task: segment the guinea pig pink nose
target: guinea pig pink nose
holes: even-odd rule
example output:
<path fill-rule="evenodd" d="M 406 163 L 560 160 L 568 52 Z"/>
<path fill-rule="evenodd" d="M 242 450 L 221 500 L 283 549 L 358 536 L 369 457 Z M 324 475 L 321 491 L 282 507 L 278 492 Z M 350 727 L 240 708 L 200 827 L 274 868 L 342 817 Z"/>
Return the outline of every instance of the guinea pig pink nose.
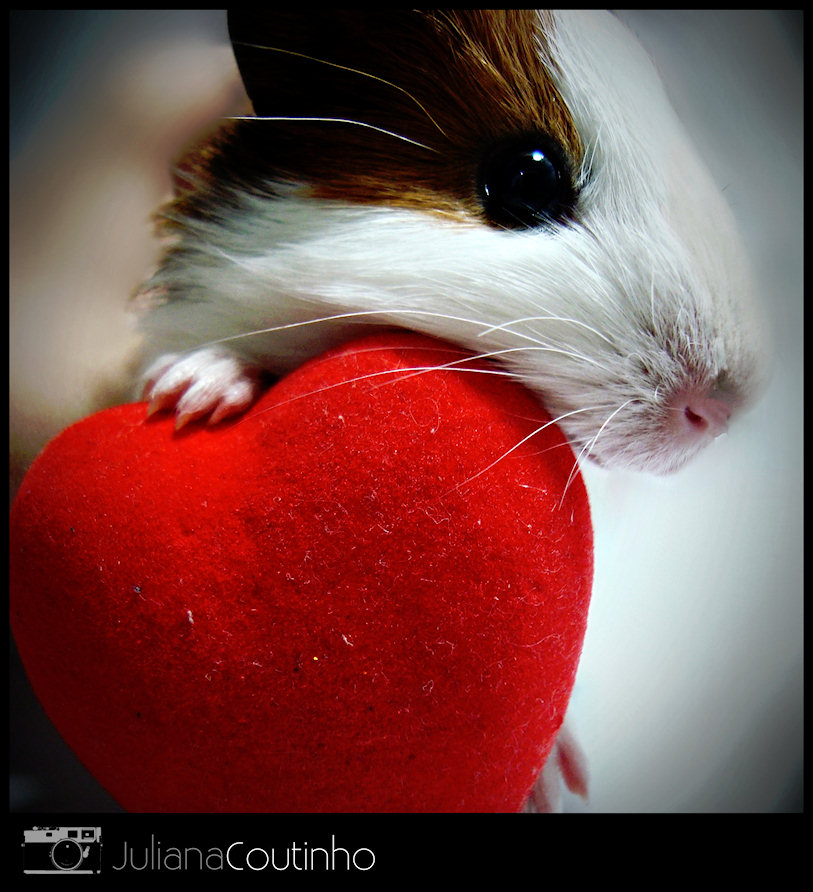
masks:
<path fill-rule="evenodd" d="M 682 438 L 693 439 L 704 436 L 715 438 L 726 432 L 732 408 L 719 397 L 706 393 L 691 392 L 679 393 L 670 405 L 675 414 L 674 419 L 675 433 Z"/>

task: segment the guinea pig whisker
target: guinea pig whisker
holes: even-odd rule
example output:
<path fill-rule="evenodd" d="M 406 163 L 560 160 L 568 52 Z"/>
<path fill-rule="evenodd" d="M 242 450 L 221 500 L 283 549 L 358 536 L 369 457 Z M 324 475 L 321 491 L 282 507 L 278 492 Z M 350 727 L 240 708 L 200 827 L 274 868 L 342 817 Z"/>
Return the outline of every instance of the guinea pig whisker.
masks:
<path fill-rule="evenodd" d="M 327 123 L 348 124 L 373 130 L 403 141 L 423 149 L 440 154 L 439 150 L 418 141 L 384 128 L 358 120 L 344 118 L 322 117 L 275 116 L 236 115 L 228 117 L 224 120 L 263 121 L 290 122 L 310 122 Z"/>
<path fill-rule="evenodd" d="M 327 316 L 304 320 L 239 333 L 208 341 L 198 347 L 207 347 L 227 343 L 307 326 L 334 322 L 344 320 L 369 318 L 383 322 L 391 322 L 394 317 L 414 315 L 462 323 L 478 327 L 487 326 L 486 322 L 474 318 L 464 317 L 433 311 L 404 309 L 390 314 L 380 311 L 355 311 L 333 314 Z M 508 331 L 508 333 L 536 345 L 545 346 L 541 340 L 527 333 Z"/>
<path fill-rule="evenodd" d="M 236 424 L 250 423 L 254 418 L 293 402 L 303 399 L 314 397 L 333 389 L 381 377 L 389 376 L 392 380 L 373 386 L 378 387 L 393 383 L 397 383 L 414 375 L 446 369 L 445 366 L 430 365 L 399 368 L 392 368 L 351 377 L 313 390 L 290 397 L 253 414 L 239 419 Z M 498 369 L 466 368 L 457 368 L 453 371 L 466 372 L 512 378 L 511 372 Z M 363 351 L 356 353 L 371 352 L 390 349 L 386 347 L 378 347 Z M 472 357 L 468 356 L 465 360 L 471 361 Z"/>
<path fill-rule="evenodd" d="M 509 449 L 503 453 L 488 465 L 466 479 L 457 484 L 444 494 L 445 496 L 469 484 L 476 479 L 486 473 L 535 436 L 551 426 L 556 425 L 565 418 L 585 412 L 593 411 L 592 407 L 586 407 L 563 413 L 536 428 L 530 433 L 517 442 Z"/>
<path fill-rule="evenodd" d="M 413 374 L 417 374 L 434 369 L 442 370 L 453 368 L 457 368 L 463 363 L 494 359 L 518 352 L 535 352 L 540 351 L 557 353 L 576 358 L 583 361 L 591 362 L 595 365 L 601 367 L 600 363 L 582 354 L 574 353 L 553 347 L 543 346 L 522 346 L 520 347 L 505 348 L 472 355 L 466 355 L 459 359 L 440 365 L 416 370 Z M 500 370 L 500 373 L 511 377 L 517 376 L 505 370 Z M 462 371 L 479 371 L 475 369 L 458 368 Z"/>
<path fill-rule="evenodd" d="M 554 321 L 572 324 L 584 328 L 610 344 L 614 344 L 612 340 L 595 328 L 580 320 L 553 314 L 551 315 L 544 315 L 530 316 L 514 319 L 497 325 L 493 325 L 479 333 L 478 337 L 483 337 L 491 334 L 497 331 L 504 331 L 511 334 L 519 334 L 510 329 L 510 326 L 518 325 L 523 323 L 539 321 Z"/>
<path fill-rule="evenodd" d="M 601 132 L 604 127 L 604 122 L 601 122 L 595 138 L 591 140 L 589 146 L 584 153 L 579 173 L 579 178 L 578 187 L 589 181 L 593 168 L 595 156 L 601 139 Z"/>
<path fill-rule="evenodd" d="M 411 93 L 399 85 L 381 77 L 365 71 L 317 57 L 302 53 L 277 47 L 257 44 L 240 41 L 235 41 L 234 44 L 241 46 L 289 55 L 341 70 L 370 79 L 399 91 L 417 105 L 427 118 L 446 139 L 450 138 L 422 103 Z"/>
<path fill-rule="evenodd" d="M 636 402 L 636 398 L 630 398 L 623 403 L 611 412 L 609 416 L 605 420 L 597 432 L 586 445 L 588 446 L 587 453 L 588 458 L 595 447 L 597 440 L 604 431 L 615 416 L 625 409 L 629 404 Z"/>
<path fill-rule="evenodd" d="M 588 458 L 594 449 L 597 441 L 599 437 L 614 417 L 631 403 L 636 401 L 631 398 L 626 401 L 612 411 L 602 424 L 596 434 L 588 440 L 582 447 L 575 460 L 560 500 L 559 507 L 561 508 L 565 496 L 570 485 L 576 474 L 581 461 L 585 458 Z"/>

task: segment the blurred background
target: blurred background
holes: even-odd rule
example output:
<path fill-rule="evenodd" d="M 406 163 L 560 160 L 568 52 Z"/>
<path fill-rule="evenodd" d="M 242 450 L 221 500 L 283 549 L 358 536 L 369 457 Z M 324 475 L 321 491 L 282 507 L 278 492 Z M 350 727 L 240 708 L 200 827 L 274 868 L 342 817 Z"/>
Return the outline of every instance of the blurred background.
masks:
<path fill-rule="evenodd" d="M 803 644 L 802 577 L 803 472 L 802 251 L 803 210 L 802 125 L 803 24 L 801 11 L 637 11 L 619 12 L 655 59 L 675 106 L 739 218 L 771 324 L 776 349 L 772 382 L 761 403 L 686 469 L 671 478 L 652 478 L 585 467 L 596 535 L 596 577 L 587 638 L 571 706 L 571 722 L 592 766 L 590 801 L 566 797 L 566 810 L 594 812 L 792 812 L 802 810 Z M 111 403 L 129 401 L 137 343 L 124 309 L 128 299 L 157 259 L 149 216 L 169 194 L 170 160 L 220 116 L 241 110 L 244 100 L 229 49 L 222 11 L 64 11 L 11 12 L 10 169 L 10 495 L 38 450 L 66 425 Z M 69 752 L 35 701 L 10 641 L 10 806 L 12 811 L 117 811 L 118 807 Z"/>

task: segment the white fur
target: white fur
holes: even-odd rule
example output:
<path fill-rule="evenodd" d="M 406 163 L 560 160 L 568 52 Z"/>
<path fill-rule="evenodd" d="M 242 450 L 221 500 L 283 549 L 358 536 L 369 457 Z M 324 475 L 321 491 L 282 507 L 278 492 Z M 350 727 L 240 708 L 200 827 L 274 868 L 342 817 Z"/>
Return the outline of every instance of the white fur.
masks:
<path fill-rule="evenodd" d="M 576 447 L 603 463 L 662 471 L 675 470 L 705 443 L 703 439 L 675 441 L 671 425 L 676 394 L 723 392 L 732 405 L 745 402 L 760 381 L 762 346 L 743 255 L 727 207 L 690 146 L 666 99 L 652 64 L 629 33 L 610 14 L 557 12 L 551 42 L 558 86 L 587 148 L 577 224 L 547 231 L 506 232 L 409 210 L 316 201 L 294 187 L 276 202 L 245 195 L 242 208 L 217 223 L 189 222 L 183 239 L 188 251 L 183 263 L 169 264 L 153 282 L 187 297 L 160 306 L 143 322 L 154 353 L 185 351 L 210 343 L 269 370 L 282 371 L 355 331 L 363 322 L 393 323 L 443 337 L 489 355 L 538 392 Z M 356 313 L 329 324 L 295 325 L 310 319 Z M 153 397 L 167 397 L 158 380 Z"/>

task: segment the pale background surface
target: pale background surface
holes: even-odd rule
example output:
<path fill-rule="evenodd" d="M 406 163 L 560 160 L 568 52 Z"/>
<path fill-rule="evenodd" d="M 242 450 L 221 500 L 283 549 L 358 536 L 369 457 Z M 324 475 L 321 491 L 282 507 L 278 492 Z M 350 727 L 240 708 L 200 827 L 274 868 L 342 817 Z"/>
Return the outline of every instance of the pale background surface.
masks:
<path fill-rule="evenodd" d="M 655 58 L 672 100 L 739 218 L 774 331 L 776 355 L 772 384 L 758 408 L 732 425 L 730 433 L 679 474 L 668 479 L 604 474 L 591 467 L 584 470 L 594 509 L 597 578 L 588 632 L 573 708 L 573 721 L 592 762 L 591 811 L 699 812 L 788 810 L 801 807 L 803 610 L 802 555 L 803 410 L 802 405 L 802 150 L 801 21 L 764 12 L 635 11 L 622 15 Z"/>
<path fill-rule="evenodd" d="M 656 59 L 674 102 L 740 219 L 769 313 L 777 347 L 773 380 L 762 403 L 689 467 L 670 479 L 657 479 L 584 469 L 595 515 L 597 576 L 587 638 L 572 705 L 572 722 L 591 762 L 592 790 L 589 804 L 567 797 L 566 810 L 598 812 L 776 812 L 802 809 L 802 478 L 802 179 L 802 25 L 800 13 L 637 10 L 621 14 Z M 147 216 L 165 194 L 167 155 L 213 116 L 230 112 L 236 104 L 223 15 L 217 12 L 67 12 L 12 14 L 12 187 L 11 420 L 12 490 L 32 455 L 65 425 L 112 401 L 121 401 L 134 341 L 120 308 L 155 256 L 147 236 Z M 112 811 L 118 809 L 66 749 L 36 704 L 13 654 L 11 666 L 11 809 L 23 811 Z"/>

